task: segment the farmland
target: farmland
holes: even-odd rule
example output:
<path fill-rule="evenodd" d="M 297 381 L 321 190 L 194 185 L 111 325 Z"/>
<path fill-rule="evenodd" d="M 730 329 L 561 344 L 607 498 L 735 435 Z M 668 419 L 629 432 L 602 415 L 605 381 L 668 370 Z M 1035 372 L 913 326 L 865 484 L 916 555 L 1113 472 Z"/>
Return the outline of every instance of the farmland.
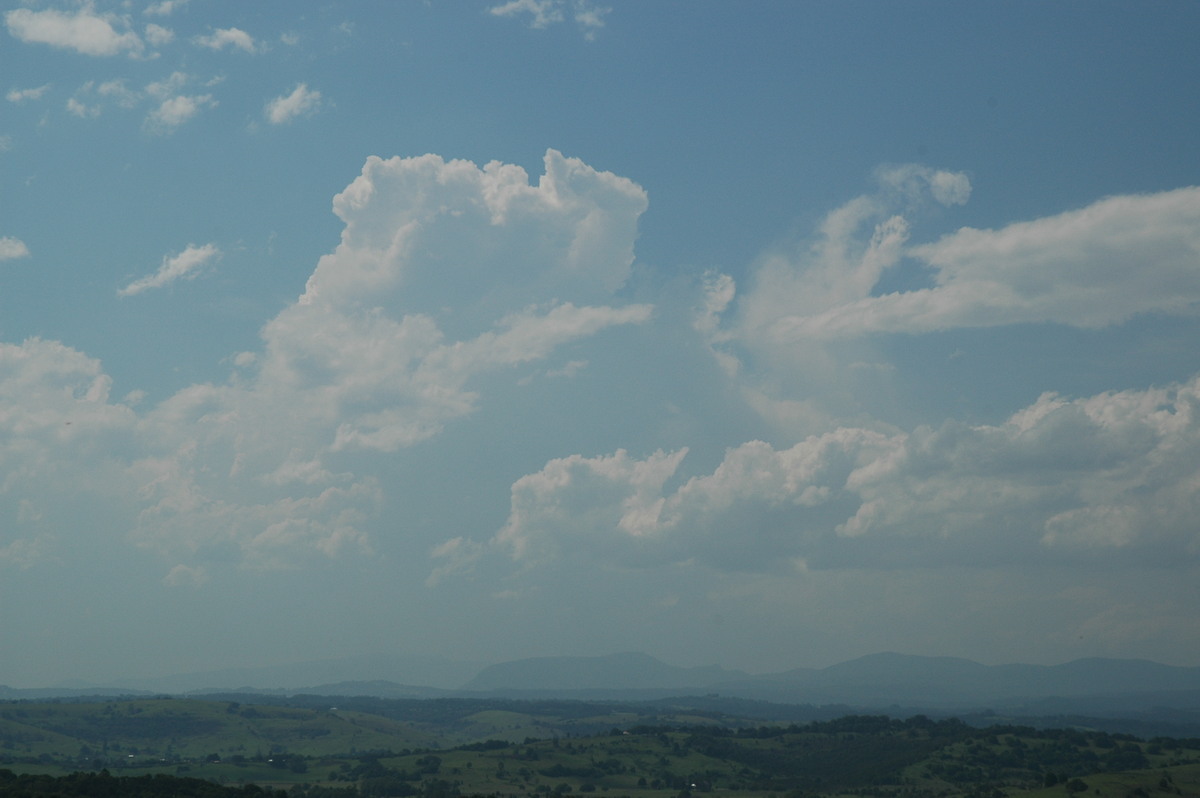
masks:
<path fill-rule="evenodd" d="M 1031 798 L 1149 798 L 1200 795 L 1200 739 L 1144 738 L 1084 728 L 1039 729 L 1011 724 L 977 728 L 952 718 L 851 716 L 819 721 L 758 723 L 720 713 L 648 711 L 646 706 L 575 702 L 434 701 L 397 704 L 377 699 L 334 703 L 309 696 L 292 703 L 172 698 L 0 703 L 0 769 L 57 777 L 89 772 L 129 778 L 152 777 L 200 779 L 213 784 L 241 787 L 252 784 L 316 798 L 322 795 L 451 797 L 461 795 L 542 796 L 593 793 L 643 798 L 712 792 L 735 796 L 868 796 L 872 798 L 998 798 L 1019 795 Z"/>

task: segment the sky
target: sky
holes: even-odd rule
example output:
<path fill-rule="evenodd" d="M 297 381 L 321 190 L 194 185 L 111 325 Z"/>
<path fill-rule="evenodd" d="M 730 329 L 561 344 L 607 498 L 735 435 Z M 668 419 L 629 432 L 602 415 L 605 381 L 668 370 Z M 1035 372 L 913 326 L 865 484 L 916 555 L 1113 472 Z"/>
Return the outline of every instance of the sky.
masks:
<path fill-rule="evenodd" d="M 759 673 L 818 666 L 883 651 L 1048 665 L 1093 656 L 1200 665 L 1200 110 L 1200 5 L 1192 2 L 778 2 L 515 0 L 309 2 L 305 0 L 9 0 L 0 7 L 0 683 L 23 688 L 372 655 L 437 657 L 472 662 L 641 651 L 678 666 L 717 664 Z"/>

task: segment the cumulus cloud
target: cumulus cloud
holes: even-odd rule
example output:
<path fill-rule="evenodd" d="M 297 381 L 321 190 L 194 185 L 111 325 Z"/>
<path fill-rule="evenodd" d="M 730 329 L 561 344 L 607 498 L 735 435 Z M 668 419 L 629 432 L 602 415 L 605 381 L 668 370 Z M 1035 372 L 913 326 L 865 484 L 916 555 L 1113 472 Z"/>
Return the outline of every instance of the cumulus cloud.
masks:
<path fill-rule="evenodd" d="M 478 310 L 487 319 L 499 318 L 536 302 L 567 296 L 581 302 L 604 301 L 629 278 L 638 218 L 648 204 L 645 192 L 636 184 L 550 150 L 544 158 L 545 172 L 534 186 L 523 168 L 492 161 L 481 168 L 467 161 L 445 161 L 437 155 L 391 159 L 369 158 L 360 176 L 334 199 L 334 211 L 347 225 L 336 255 L 321 261 L 307 283 L 302 304 L 323 300 L 340 303 L 396 301 L 401 308 L 433 311 L 450 305 Z M 488 247 L 480 244 L 479 229 L 487 230 Z M 551 238 L 540 232 L 547 224 L 555 231 Z M 418 185 L 424 193 L 413 196 Z"/>
<path fill-rule="evenodd" d="M 244 31 L 235 27 L 224 29 L 217 29 L 212 33 L 206 36 L 197 36 L 192 40 L 198 45 L 215 50 L 221 50 L 227 47 L 231 47 L 252 54 L 256 52 L 258 48 L 252 36 Z"/>
<path fill-rule="evenodd" d="M 1191 520 L 1200 508 L 1195 486 L 1200 480 L 1200 378 L 1168 388 L 1103 394 L 1074 401 L 1049 394 L 996 426 L 956 424 L 892 434 L 848 427 L 813 436 L 782 450 L 759 440 L 732 447 L 714 472 L 679 480 L 686 450 L 655 453 L 639 461 L 621 450 L 610 456 L 559 458 L 513 484 L 509 522 L 493 537 L 492 546 L 521 562 L 547 562 L 570 552 L 632 568 L 696 561 L 716 570 L 768 570 L 780 562 L 802 561 L 812 568 L 849 568 L 946 563 L 973 565 L 1030 564 L 1049 558 L 1091 559 L 1112 553 L 1161 566 L 1193 567 L 1200 558 L 1200 539 Z"/>
<path fill-rule="evenodd" d="M 645 323 L 653 308 L 614 300 L 629 271 L 637 217 L 645 206 L 645 193 L 633 183 L 550 151 L 545 172 L 533 185 L 520 167 L 423 158 L 369 159 L 361 175 L 336 198 L 333 207 L 346 225 L 339 247 L 319 261 L 302 295 L 262 328 L 262 351 L 237 353 L 228 383 L 193 385 L 142 411 L 108 399 L 110 383 L 97 362 L 59 344 L 36 341 L 0 348 L 0 423 L 10 434 L 0 440 L 0 490 L 32 502 L 22 519 L 0 517 L 0 547 L 9 546 L 9 563 L 20 565 L 18 553 L 54 550 L 54 529 L 69 529 L 53 496 L 67 490 L 79 505 L 102 500 L 135 545 L 163 557 L 167 585 L 200 584 L 220 567 L 289 568 L 311 561 L 373 551 L 370 532 L 391 487 L 376 471 L 388 458 L 434 436 L 487 401 L 479 380 L 549 356 L 558 349 L 618 326 Z M 220 253 L 209 243 L 164 259 L 160 269 L 120 289 L 128 296 L 195 276 Z M 471 545 L 440 547 L 447 575 L 467 568 Z M 51 465 L 63 456 L 92 477 L 59 481 Z M 179 80 L 157 90 L 167 94 L 178 89 Z"/>
<path fill-rule="evenodd" d="M 645 193 L 634 184 L 550 151 L 545 158 L 546 172 L 534 187 L 522 168 L 494 163 L 481 168 L 466 161 L 445 161 L 436 156 L 368 160 L 360 177 L 334 199 L 334 209 L 347 225 L 338 249 L 320 261 L 299 301 L 263 328 L 269 356 L 262 368 L 272 381 L 303 391 L 315 363 L 336 364 L 337 382 L 359 411 L 341 418 L 334 440 L 335 448 L 393 451 L 437 434 L 447 421 L 474 411 L 476 396 L 466 384 L 477 375 L 545 357 L 556 347 L 615 325 L 645 322 L 651 309 L 644 305 L 617 307 L 561 301 L 566 296 L 592 303 L 609 298 L 628 276 L 637 217 L 645 206 Z M 455 315 L 435 322 L 445 307 L 455 307 Z M 338 399 L 337 393 L 325 392 L 322 400 Z"/>
<path fill-rule="evenodd" d="M 93 2 L 85 2 L 73 13 L 49 9 L 37 11 L 25 8 L 8 11 L 4 16 L 9 33 L 23 42 L 45 44 L 94 56 L 112 56 L 124 53 L 137 56 L 144 50 L 144 44 L 137 34 L 128 29 L 128 21 L 114 15 L 96 13 Z"/>
<path fill-rule="evenodd" d="M 9 236 L 0 237 L 0 261 L 22 257 L 26 257 L 30 254 L 27 246 L 24 242 L 17 238 Z"/>
<path fill-rule="evenodd" d="M 291 121 L 299 116 L 312 114 L 318 109 L 321 101 L 321 92 L 314 90 L 310 90 L 306 83 L 299 83 L 290 94 L 277 97 L 269 101 L 264 108 L 264 115 L 271 124 L 283 124 Z"/>
<path fill-rule="evenodd" d="M 147 41 L 153 46 L 160 47 L 174 40 L 174 33 L 171 29 L 152 23 L 145 26 L 145 36 Z"/>
<path fill-rule="evenodd" d="M 28 568 L 59 553 L 63 531 L 75 528 L 79 517 L 93 518 L 110 510 L 133 487 L 124 477 L 121 456 L 136 421 L 129 408 L 108 401 L 111 379 L 102 372 L 99 362 L 56 342 L 32 338 L 20 344 L 0 344 L 0 423 L 5 431 L 0 444 L 0 562 Z"/>
<path fill-rule="evenodd" d="M 340 452 L 393 453 L 438 434 L 447 423 L 473 411 L 480 397 L 469 385 L 477 376 L 548 356 L 557 347 L 613 326 L 644 321 L 651 311 L 645 306 L 576 305 L 553 296 L 593 297 L 628 269 L 636 218 L 644 206 L 644 193 L 632 184 L 552 152 L 547 154 L 547 174 L 533 187 L 522 169 L 492 163 L 486 167 L 429 156 L 415 159 L 369 159 L 361 174 L 333 203 L 346 228 L 337 251 L 321 259 L 301 298 L 265 326 L 262 357 L 238 360 L 256 370 L 252 378 L 231 386 L 195 386 L 157 407 L 146 421 L 178 441 L 161 457 L 140 462 L 139 471 L 155 502 L 139 516 L 139 540 L 154 548 L 197 553 L 234 545 L 241 556 L 263 564 L 281 562 L 286 551 L 363 549 L 367 544 L 363 529 L 384 489 L 369 475 L 333 470 L 328 465 Z M 430 314 L 444 307 L 442 293 L 414 290 L 423 279 L 452 282 L 461 296 L 454 309 L 489 307 L 494 314 L 481 330 L 458 329 L 454 338 Z M 544 273 L 574 266 L 599 273 L 546 282 L 549 294 L 525 289 L 514 306 L 503 277 L 523 274 L 527 289 Z M 215 473 L 278 495 L 273 502 L 234 501 L 239 491 Z M 446 247 L 454 243 L 453 261 L 472 270 L 471 278 L 442 273 Z M 587 259 L 571 258 L 581 238 L 597 248 Z M 501 296 L 493 304 L 480 299 L 493 293 Z M 529 242 L 548 242 L 541 252 Z"/>
<path fill-rule="evenodd" d="M 201 95 L 178 95 L 164 99 L 154 110 L 150 111 L 145 120 L 144 126 L 148 131 L 161 134 L 169 134 L 207 108 L 213 108 L 218 104 L 211 94 Z"/>
<path fill-rule="evenodd" d="M 147 132 L 165 135 L 170 134 L 204 110 L 216 107 L 218 103 L 210 93 L 184 93 L 185 88 L 196 82 L 195 77 L 176 70 L 165 79 L 148 83 L 142 93 L 133 92 L 125 88 L 123 82 L 113 81 L 101 85 L 100 92 L 104 96 L 106 87 L 111 87 L 107 94 L 113 97 L 124 107 L 131 107 L 145 97 L 159 102 L 147 115 L 142 126 Z M 210 80 L 205 86 L 213 85 Z"/>
<path fill-rule="evenodd" d="M 132 296 L 151 289 L 163 287 L 181 279 L 191 280 L 197 276 L 205 266 L 221 255 L 220 251 L 212 242 L 202 246 L 190 245 L 183 251 L 173 256 L 164 257 L 162 263 L 157 271 L 133 281 L 118 291 L 118 296 Z"/>
<path fill-rule="evenodd" d="M 24 89 L 12 89 L 6 93 L 6 98 L 9 102 L 18 103 L 40 99 L 51 88 L 50 84 L 46 84 L 36 87 Z"/>

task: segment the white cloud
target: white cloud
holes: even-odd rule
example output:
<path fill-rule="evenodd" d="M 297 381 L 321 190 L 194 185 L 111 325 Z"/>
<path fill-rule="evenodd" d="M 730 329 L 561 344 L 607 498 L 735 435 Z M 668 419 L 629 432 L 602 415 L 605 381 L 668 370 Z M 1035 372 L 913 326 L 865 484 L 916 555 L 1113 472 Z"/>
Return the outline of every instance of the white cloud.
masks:
<path fill-rule="evenodd" d="M 653 535 L 660 525 L 666 500 L 662 493 L 663 485 L 675 472 L 686 453 L 686 449 L 671 453 L 656 452 L 645 460 L 634 460 L 623 449 L 608 457 L 586 458 L 578 455 L 552 460 L 539 472 L 522 477 L 512 487 L 512 509 L 507 523 L 492 542 L 510 551 L 514 559 L 540 561 L 554 558 L 565 548 L 590 554 L 597 545 L 604 551 L 612 551 L 614 546 L 630 546 L 638 539 Z"/>
<path fill-rule="evenodd" d="M 434 587 L 450 577 L 469 572 L 476 562 L 486 553 L 483 546 L 460 536 L 444 542 L 433 548 L 430 554 L 431 558 L 442 563 L 433 569 L 426 581 L 427 587 Z"/>
<path fill-rule="evenodd" d="M 192 40 L 198 45 L 216 50 L 220 50 L 226 47 L 232 47 L 248 53 L 255 53 L 258 48 L 252 36 L 240 29 L 233 27 L 225 29 L 217 29 L 211 34 L 207 36 L 197 36 Z"/>
<path fill-rule="evenodd" d="M 994 230 L 963 229 L 936 242 L 908 247 L 907 254 L 927 264 L 934 272 L 935 287 L 871 297 L 868 286 L 855 286 L 859 296 L 844 294 L 832 306 L 801 314 L 780 313 L 775 322 L 777 334 L 791 340 L 854 336 L 877 332 L 920 333 L 954 328 L 1049 322 L 1090 329 L 1120 323 L 1142 313 L 1191 313 L 1200 303 L 1200 188 L 1191 187 L 1156 194 L 1111 197 L 1082 209 Z M 884 266 L 895 263 L 895 256 L 885 259 Z"/>
<path fill-rule="evenodd" d="M 16 567 L 20 569 L 27 569 L 49 556 L 47 542 L 40 538 L 18 538 L 0 546 L 0 566 L 7 565 Z"/>
<path fill-rule="evenodd" d="M 606 15 L 611 12 L 611 8 L 597 5 L 586 0 L 509 0 L 510 1 L 488 8 L 489 12 L 495 16 L 510 17 L 528 15 L 528 26 L 535 29 L 543 29 L 566 20 L 568 13 L 590 41 L 598 30 L 604 27 Z"/>
<path fill-rule="evenodd" d="M 160 47 L 173 41 L 174 37 L 174 33 L 171 29 L 152 23 L 146 25 L 145 30 L 145 36 L 147 41 L 153 46 Z"/>
<path fill-rule="evenodd" d="M 36 11 L 29 9 L 15 9 L 5 13 L 5 21 L 9 31 L 13 36 L 27 43 L 39 43 L 76 51 L 83 54 L 95 56 L 112 56 L 127 52 L 131 55 L 139 55 L 143 49 L 143 43 L 136 33 L 129 31 L 127 22 L 114 15 L 96 13 L 92 2 L 85 2 L 72 14 L 51 9 Z M 126 29 L 118 33 L 117 27 Z"/>
<path fill-rule="evenodd" d="M 176 71 L 162 81 L 157 81 L 147 84 L 146 89 L 146 93 L 151 96 L 158 98 L 165 98 L 178 93 L 191 81 L 191 77 L 182 72 Z"/>
<path fill-rule="evenodd" d="M 510 263 L 535 272 L 553 270 L 568 260 L 575 240 L 608 228 L 622 241 L 597 242 L 598 252 L 616 256 L 618 264 L 589 263 L 605 275 L 625 270 L 634 226 L 598 223 L 596 215 L 638 215 L 645 200 L 639 188 L 551 153 L 547 175 L 534 189 L 522 170 L 497 164 L 484 168 L 438 158 L 369 160 L 361 176 L 334 201 L 347 227 L 337 251 L 322 258 L 302 298 L 263 327 L 265 350 L 260 358 L 237 357 L 243 367 L 255 367 L 254 376 L 229 387 L 195 386 L 157 407 L 145 420 L 162 442 L 163 454 L 139 462 L 136 469 L 149 505 L 139 516 L 137 538 L 143 545 L 178 556 L 215 556 L 218 550 L 259 566 L 283 565 L 308 551 L 332 557 L 339 550 L 366 550 L 365 529 L 384 490 L 370 475 L 336 471 L 327 465 L 342 452 L 393 453 L 438 434 L 447 423 L 474 410 L 481 397 L 468 387 L 473 378 L 546 356 L 557 347 L 613 325 L 643 322 L 650 310 L 643 306 L 612 308 L 553 302 L 546 308 L 482 304 L 500 312 L 479 332 L 451 340 L 426 311 L 419 292 L 388 290 L 442 264 L 442 245 L 452 241 L 481 279 L 467 282 L 476 294 L 504 283 L 487 279 L 486 271 Z M 529 257 L 529 240 L 554 242 L 549 249 Z M 456 275 L 438 275 L 461 290 Z M 274 496 L 250 502 L 239 496 Z M 539 296 L 522 291 L 522 303 Z"/>
<path fill-rule="evenodd" d="M 772 253 L 757 266 L 750 290 L 739 301 L 740 325 L 746 335 L 769 337 L 792 324 L 869 297 L 885 271 L 897 264 L 905 252 L 910 226 L 902 211 L 920 206 L 929 198 L 952 204 L 966 200 L 971 189 L 965 175 L 934 170 L 920 165 L 909 164 L 879 170 L 876 175 L 882 189 L 876 194 L 860 196 L 828 214 L 820 224 L 813 242 L 802 251 Z"/>
<path fill-rule="evenodd" d="M 198 276 L 203 267 L 221 255 L 220 251 L 214 244 L 210 243 L 202 246 L 190 245 L 183 251 L 176 255 L 163 258 L 163 262 L 156 272 L 133 281 L 118 291 L 118 296 L 132 296 L 150 289 L 163 287 L 181 279 L 191 280 Z"/>
<path fill-rule="evenodd" d="M 376 472 L 380 465 L 474 411 L 487 400 L 482 383 L 616 326 L 644 323 L 652 314 L 649 305 L 615 303 L 613 294 L 628 274 L 644 192 L 635 184 L 549 151 L 544 175 L 533 186 L 522 168 L 494 163 L 484 167 L 436 158 L 368 160 L 361 174 L 333 203 L 346 226 L 338 249 L 320 259 L 303 296 L 264 326 L 262 351 L 234 354 L 228 383 L 194 385 L 145 410 L 111 402 L 100 364 L 58 344 L 39 342 L 0 348 L 0 425 L 9 433 L 0 443 L 0 491 L 32 503 L 20 520 L 2 515 L 11 504 L 0 501 L 0 546 L 11 545 L 10 565 L 22 565 L 17 555 L 71 544 L 52 530 L 73 529 L 53 497 L 69 493 L 76 513 L 90 502 L 102 502 L 132 543 L 163 558 L 166 585 L 196 584 L 226 567 L 280 568 L 372 550 L 371 530 L 379 528 L 378 510 L 393 487 Z M 160 269 L 120 289 L 128 295 L 193 277 L 220 253 L 212 243 L 164 259 Z M 471 545 L 438 549 L 447 574 L 463 571 L 471 561 Z M 62 481 L 52 464 L 63 456 L 72 458 Z M 155 90 L 169 95 L 181 79 Z M 460 271 L 446 271 L 448 257 Z"/>
<path fill-rule="evenodd" d="M 217 103 L 209 93 L 202 95 L 178 95 L 164 99 L 159 106 L 148 114 L 145 121 L 146 130 L 166 135 L 194 117 L 203 109 L 216 107 Z"/>
<path fill-rule="evenodd" d="M 946 206 L 965 204 L 970 199 L 971 185 L 966 174 L 933 169 L 925 165 L 908 163 L 881 167 L 877 171 L 876 176 L 882 186 L 896 192 L 909 201 L 919 201 L 922 195 L 927 192 L 939 203 Z"/>
<path fill-rule="evenodd" d="M 578 26 L 583 30 L 585 37 L 590 40 L 594 38 L 597 32 L 605 26 L 605 17 L 612 11 L 611 7 L 595 5 L 585 0 L 575 0 L 573 7 L 573 17 Z"/>
<path fill-rule="evenodd" d="M 299 83 L 289 95 L 276 97 L 268 102 L 264 108 L 264 114 L 270 123 L 278 125 L 289 122 L 298 116 L 312 114 L 319 108 L 321 100 L 321 92 L 314 90 L 310 90 L 305 83 Z"/>
<path fill-rule="evenodd" d="M 112 104 L 126 110 L 133 109 L 147 97 L 169 99 L 170 94 L 178 92 L 191 79 L 183 73 L 175 72 L 165 80 L 148 84 L 143 92 L 130 88 L 126 79 L 113 79 L 98 83 L 90 80 L 82 84 L 68 100 L 66 104 L 68 113 L 83 118 L 94 118 L 100 115 L 105 108 Z M 155 123 L 159 132 L 164 132 L 171 126 L 164 123 L 171 117 L 168 113 Z"/>
<path fill-rule="evenodd" d="M 170 587 L 189 586 L 199 586 L 208 581 L 208 575 L 204 567 L 190 567 L 182 564 L 174 566 L 163 579 L 163 584 Z"/>
<path fill-rule="evenodd" d="M 31 339 L 19 345 L 0 344 L 0 424 L 6 431 L 0 445 L 0 562 L 27 568 L 60 553 L 62 536 L 78 526 L 78 519 L 108 512 L 128 494 L 131 486 L 124 478 L 120 452 L 127 451 L 126 441 L 136 419 L 128 408 L 108 402 L 111 379 L 100 370 L 100 363 L 56 342 Z"/>
<path fill-rule="evenodd" d="M 186 5 L 189 0 L 161 0 L 159 2 L 152 3 L 145 8 L 143 13 L 152 16 L 168 16 Z"/>
<path fill-rule="evenodd" d="M 124 80 L 111 80 L 100 84 L 96 89 L 97 93 L 103 97 L 113 99 L 120 107 L 128 109 L 133 107 L 141 100 L 141 95 L 137 92 L 130 90 L 126 85 Z"/>
<path fill-rule="evenodd" d="M 498 16 L 515 16 L 521 14 L 526 14 L 530 15 L 529 26 L 535 28 L 544 28 L 554 23 L 564 21 L 563 0 L 508 0 L 510 1 L 490 8 L 489 13 Z"/>
<path fill-rule="evenodd" d="M 533 187 L 523 168 L 492 162 L 481 168 L 467 161 L 446 161 L 435 155 L 389 159 L 369 158 L 360 176 L 334 199 L 334 211 L 347 225 L 336 254 L 320 262 L 307 284 L 303 304 L 321 299 L 338 303 L 395 301 L 403 308 L 434 312 L 449 305 L 474 307 L 494 320 L 532 304 L 568 296 L 578 302 L 604 301 L 629 278 L 637 220 L 648 202 L 644 191 L 631 181 L 592 168 L 552 150 L 544 158 L 545 173 Z M 487 230 L 488 246 L 481 246 L 478 229 Z M 549 225 L 555 234 L 549 238 L 541 231 Z M 423 194 L 414 197 L 413 186 L 422 186 Z"/>
<path fill-rule="evenodd" d="M 51 88 L 51 84 L 45 84 L 41 86 L 25 89 L 13 89 L 7 92 L 6 99 L 10 102 L 19 103 L 32 100 L 38 100 Z"/>
<path fill-rule="evenodd" d="M 511 516 L 491 543 L 517 560 L 533 564 L 554 560 L 566 552 L 627 567 L 696 562 L 718 570 L 768 570 L 780 561 L 802 560 L 811 568 L 914 567 L 943 562 L 975 566 L 1039 563 L 1047 558 L 1092 559 L 1111 553 L 1159 566 L 1194 567 L 1200 559 L 1200 538 L 1192 521 L 1200 507 L 1200 379 L 1169 388 L 1104 394 L 1074 401 L 1048 395 L 994 427 L 956 424 L 892 434 L 846 428 L 816 435 L 781 451 L 760 440 L 733 447 L 713 473 L 691 477 L 671 491 L 687 450 L 635 459 L 622 450 L 611 456 L 560 458 L 513 484 Z"/>
<path fill-rule="evenodd" d="M 30 254 L 28 248 L 24 242 L 14 237 L 6 236 L 0 238 L 0 261 L 24 257 Z"/>
<path fill-rule="evenodd" d="M 101 108 L 96 105 L 88 105 L 73 97 L 68 99 L 66 106 L 68 113 L 80 118 L 96 118 L 101 112 Z"/>
<path fill-rule="evenodd" d="M 836 425 L 879 425 L 868 416 L 873 400 L 893 387 L 881 336 L 1049 322 L 1088 330 L 1121 323 L 1139 314 L 1194 314 L 1200 304 L 1200 189 L 1192 187 L 1154 194 L 1110 197 L 1078 210 L 989 230 L 963 228 L 930 243 L 913 243 L 909 217 L 925 215 L 932 204 L 954 205 L 968 199 L 971 185 L 965 175 L 909 164 L 878 169 L 879 191 L 856 198 L 825 216 L 811 238 L 795 248 L 769 251 L 737 285 L 720 275 L 708 277 L 693 321 L 726 373 L 735 378 L 742 395 L 776 431 L 793 439 Z M 894 279 L 899 288 L 883 290 Z"/>

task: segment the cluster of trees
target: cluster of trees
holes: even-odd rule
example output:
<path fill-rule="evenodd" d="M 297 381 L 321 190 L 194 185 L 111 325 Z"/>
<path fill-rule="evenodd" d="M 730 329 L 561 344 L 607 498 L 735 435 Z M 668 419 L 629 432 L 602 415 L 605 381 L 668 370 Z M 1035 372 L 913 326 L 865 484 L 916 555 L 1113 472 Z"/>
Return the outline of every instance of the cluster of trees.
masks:
<path fill-rule="evenodd" d="M 0 768 L 0 793 L 9 798 L 268 798 L 274 794 L 270 789 L 252 785 L 237 787 L 226 787 L 205 780 L 165 775 L 141 776 L 135 777 L 111 775 L 106 769 L 96 772 L 78 772 L 58 777 L 41 774 L 17 774 L 10 770 Z"/>

